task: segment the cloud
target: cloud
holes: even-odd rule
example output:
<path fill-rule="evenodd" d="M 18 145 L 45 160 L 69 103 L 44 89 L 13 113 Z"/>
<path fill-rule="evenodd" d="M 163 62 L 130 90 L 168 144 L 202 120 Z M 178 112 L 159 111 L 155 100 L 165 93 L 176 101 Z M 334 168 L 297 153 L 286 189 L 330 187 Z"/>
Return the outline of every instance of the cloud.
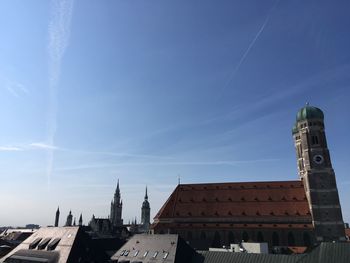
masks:
<path fill-rule="evenodd" d="M 23 149 L 19 147 L 11 146 L 0 146 L 0 151 L 22 151 Z"/>
<path fill-rule="evenodd" d="M 29 94 L 29 90 L 21 83 L 0 75 L 0 80 L 1 86 L 5 87 L 6 90 L 12 95 L 17 98 L 21 97 L 22 95 Z"/>
<path fill-rule="evenodd" d="M 114 164 L 99 162 L 99 163 L 75 165 L 76 166 L 63 167 L 57 168 L 57 171 L 65 171 L 78 170 L 93 169 L 110 168 L 124 166 L 224 166 L 222 165 L 229 166 L 235 166 L 255 163 L 268 162 L 274 162 L 280 159 L 271 158 L 269 159 L 263 159 L 241 160 L 222 160 L 204 161 L 198 160 L 200 161 L 161 161 L 155 162 L 157 161 L 151 162 L 128 162 L 112 163 Z"/>
<path fill-rule="evenodd" d="M 49 71 L 49 104 L 47 122 L 47 136 L 46 145 L 54 145 L 54 141 L 57 128 L 57 89 L 60 77 L 62 58 L 69 43 L 70 27 L 73 10 L 73 0 L 51 0 L 51 17 L 48 30 L 49 39 L 47 49 L 49 60 L 48 59 Z M 50 185 L 50 180 L 52 173 L 53 162 L 54 156 L 54 152 L 52 148 L 47 148 L 48 154 L 46 174 L 47 174 L 48 186 Z"/>
<path fill-rule="evenodd" d="M 53 145 L 46 144 L 41 142 L 36 142 L 38 143 L 31 143 L 28 145 L 32 148 L 40 149 L 51 150 L 55 150 L 59 149 L 59 148 Z"/>

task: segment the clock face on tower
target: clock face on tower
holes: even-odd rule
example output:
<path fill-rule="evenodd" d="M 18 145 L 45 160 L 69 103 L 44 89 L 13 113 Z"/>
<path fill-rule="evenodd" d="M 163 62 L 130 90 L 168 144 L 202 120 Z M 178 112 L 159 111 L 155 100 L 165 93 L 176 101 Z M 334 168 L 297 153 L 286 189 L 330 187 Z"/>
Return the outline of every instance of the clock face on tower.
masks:
<path fill-rule="evenodd" d="M 317 164 L 322 164 L 324 161 L 324 159 L 322 155 L 316 155 L 313 157 L 313 161 Z"/>

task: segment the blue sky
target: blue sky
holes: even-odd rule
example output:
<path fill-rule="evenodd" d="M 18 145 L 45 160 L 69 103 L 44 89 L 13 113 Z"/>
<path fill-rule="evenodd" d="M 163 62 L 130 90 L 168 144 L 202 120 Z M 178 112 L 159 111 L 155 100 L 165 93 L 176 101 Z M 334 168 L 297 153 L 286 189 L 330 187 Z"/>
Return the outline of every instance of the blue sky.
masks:
<path fill-rule="evenodd" d="M 350 66 L 349 1 L 293 1 L 171 0 L 87 1 L 78 0 L 36 1 L 5 0 L 0 2 L 0 169 L 1 190 L 0 195 L 0 225 L 22 225 L 28 223 L 53 224 L 55 211 L 60 205 L 62 225 L 70 209 L 77 218 L 81 212 L 86 223 L 93 215 L 106 218 L 118 177 L 124 205 L 123 216 L 126 222 L 135 216 L 140 220 L 140 210 L 145 188 L 148 184 L 152 216 L 156 213 L 181 178 L 181 183 L 204 182 L 294 180 L 298 178 L 291 130 L 297 110 L 307 102 L 324 110 L 329 147 L 336 175 L 345 221 L 350 221 L 348 162 L 349 158 Z"/>

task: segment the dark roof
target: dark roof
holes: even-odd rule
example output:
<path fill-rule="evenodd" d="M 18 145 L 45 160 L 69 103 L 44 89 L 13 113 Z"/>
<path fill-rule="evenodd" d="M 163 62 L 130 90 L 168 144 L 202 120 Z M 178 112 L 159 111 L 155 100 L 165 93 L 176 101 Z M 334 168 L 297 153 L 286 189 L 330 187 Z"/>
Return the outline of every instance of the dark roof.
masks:
<path fill-rule="evenodd" d="M 314 248 L 311 252 L 306 254 L 292 255 L 259 254 L 239 253 L 225 252 L 203 251 L 199 251 L 192 263 L 221 263 L 223 262 L 228 263 L 232 262 L 247 263 L 312 263 L 348 263 L 350 258 L 350 243 L 321 243 L 318 247 Z"/>
<path fill-rule="evenodd" d="M 233 183 L 184 184 L 178 185 L 166 202 L 156 215 L 154 228 L 158 223 L 167 222 L 175 222 L 170 219 L 180 219 L 183 221 L 197 221 L 201 218 L 220 218 L 229 222 L 250 222 L 254 223 L 265 222 L 298 223 L 302 225 L 311 223 L 311 216 L 302 181 L 276 181 L 272 182 L 255 182 Z"/>
<path fill-rule="evenodd" d="M 312 251 L 301 259 L 298 263 L 334 263 L 332 262 L 341 263 L 346 263 L 350 262 L 350 242 L 345 242 L 347 243 L 322 243 Z"/>
<path fill-rule="evenodd" d="M 111 260 L 118 260 L 118 262 L 148 262 L 150 261 L 155 263 L 158 262 L 170 262 L 183 263 L 190 262 L 195 252 L 189 245 L 177 235 L 174 234 L 160 235 L 136 234 L 123 246 L 112 256 Z"/>
<path fill-rule="evenodd" d="M 226 252 L 204 251 L 200 251 L 196 257 L 191 263 L 224 263 L 222 262 L 228 263 L 232 262 L 247 263 L 296 263 L 298 259 L 303 257 L 299 255 L 284 255 L 264 254 L 244 253 Z"/>
<path fill-rule="evenodd" d="M 84 262 L 90 259 L 96 259 L 97 257 L 106 259 L 108 257 L 104 253 L 97 248 L 92 246 L 92 242 L 89 236 L 78 226 L 71 227 L 51 227 L 41 228 L 29 237 L 8 254 L 4 258 L 0 259 L 0 262 L 11 262 L 11 258 L 13 259 L 21 257 L 34 258 L 40 258 L 40 254 L 46 260 L 55 260 L 53 261 L 36 261 L 39 262 L 57 262 L 61 263 L 68 262 L 77 262 L 78 258 L 82 258 Z"/>

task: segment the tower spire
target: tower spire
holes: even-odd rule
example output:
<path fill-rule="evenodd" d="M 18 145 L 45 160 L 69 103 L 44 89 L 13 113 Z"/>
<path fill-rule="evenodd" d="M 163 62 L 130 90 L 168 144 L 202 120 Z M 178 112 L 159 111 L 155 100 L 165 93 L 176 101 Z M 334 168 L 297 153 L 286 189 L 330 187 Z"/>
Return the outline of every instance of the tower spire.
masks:
<path fill-rule="evenodd" d="M 144 199 L 147 200 L 148 200 L 147 186 L 146 185 L 145 195 Z"/>
<path fill-rule="evenodd" d="M 58 207 L 56 212 L 55 221 L 55 227 L 58 227 L 59 222 L 59 218 L 60 214 L 59 207 Z"/>
<path fill-rule="evenodd" d="M 78 221 L 79 226 L 82 226 L 83 224 L 82 214 L 81 212 L 79 219 L 79 223 Z"/>

